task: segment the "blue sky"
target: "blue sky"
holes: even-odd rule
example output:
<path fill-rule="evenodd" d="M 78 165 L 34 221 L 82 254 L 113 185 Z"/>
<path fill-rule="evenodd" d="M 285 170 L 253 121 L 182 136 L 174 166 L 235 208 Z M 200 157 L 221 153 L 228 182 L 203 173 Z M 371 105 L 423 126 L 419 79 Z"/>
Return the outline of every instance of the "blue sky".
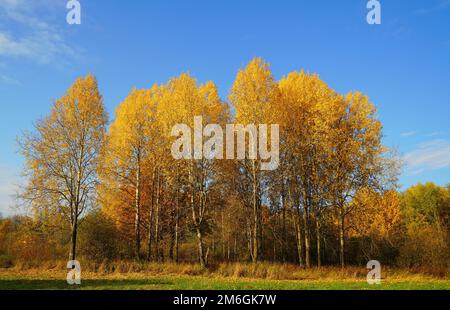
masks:
<path fill-rule="evenodd" d="M 65 0 L 0 0 L 0 213 L 9 214 L 15 187 L 19 182 L 23 162 L 17 151 L 16 137 L 22 129 L 32 129 L 32 123 L 49 111 L 52 101 L 60 97 L 76 78 L 91 72 L 97 76 L 104 100 L 111 117 L 115 108 L 133 87 L 141 88 L 164 82 L 182 72 L 189 72 L 201 82 L 212 80 L 216 82 L 225 100 L 237 71 L 256 55 L 268 60 L 277 79 L 292 71 L 301 69 L 319 74 L 332 88 L 343 93 L 354 90 L 365 92 L 377 106 L 384 126 L 384 144 L 397 148 L 407 164 L 400 179 L 403 188 L 419 182 L 433 181 L 443 186 L 450 182 L 450 0 L 380 0 L 382 7 L 382 24 L 374 26 L 366 24 L 366 0 L 316 0 L 312 1 L 291 0 L 202 1 L 134 0 L 126 1 L 80 0 L 82 7 L 82 25 L 67 25 Z"/>

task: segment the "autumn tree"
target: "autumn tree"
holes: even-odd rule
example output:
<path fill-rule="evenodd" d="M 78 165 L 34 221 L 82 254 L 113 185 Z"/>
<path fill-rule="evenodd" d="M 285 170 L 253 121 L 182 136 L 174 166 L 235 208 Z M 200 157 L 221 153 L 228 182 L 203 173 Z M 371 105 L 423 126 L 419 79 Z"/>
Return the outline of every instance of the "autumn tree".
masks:
<path fill-rule="evenodd" d="M 173 140 L 183 138 L 185 143 L 179 146 L 187 156 L 175 162 L 176 170 L 171 169 L 172 179 L 184 181 L 176 183 L 180 191 L 187 193 L 191 217 L 191 222 L 197 238 L 199 262 L 203 266 L 207 265 L 209 249 L 204 247 L 205 230 L 208 224 L 206 221 L 211 207 L 211 190 L 214 185 L 214 178 L 215 160 L 195 153 L 191 146 L 195 124 L 201 119 L 207 124 L 223 124 L 227 121 L 228 111 L 225 104 L 221 101 L 215 84 L 211 82 L 198 86 L 196 80 L 187 74 L 183 74 L 177 78 L 171 80 L 165 87 L 163 100 L 158 112 L 159 118 L 162 123 L 162 127 L 166 129 L 166 135 L 171 137 L 167 154 L 171 153 Z M 188 132 L 174 132 L 173 127 L 181 123 Z M 203 129 L 203 124 L 196 124 L 201 126 Z"/>
<path fill-rule="evenodd" d="M 372 188 L 362 188 L 355 196 L 352 202 L 354 211 L 349 217 L 349 237 L 354 241 L 351 243 L 358 245 L 357 251 L 360 253 L 352 260 L 362 263 L 375 259 L 381 261 L 391 261 L 395 260 L 402 233 L 401 228 L 400 194 L 396 190 L 392 189 L 384 191 L 378 191 Z"/>
<path fill-rule="evenodd" d="M 362 188 L 377 188 L 379 184 L 379 177 L 384 168 L 380 166 L 383 161 L 379 160 L 386 150 L 381 143 L 381 134 L 382 126 L 377 116 L 375 107 L 368 97 L 359 92 L 348 94 L 343 98 L 341 108 L 335 121 L 333 129 L 330 133 L 330 147 L 332 151 L 327 162 L 330 181 L 328 187 L 329 198 L 336 207 L 339 230 L 340 263 L 343 268 L 345 264 L 345 240 L 347 229 L 346 222 L 349 215 L 355 208 L 350 202 Z"/>
<path fill-rule="evenodd" d="M 142 258 L 145 248 L 147 260 L 162 262 L 167 258 L 176 261 L 197 257 L 200 264 L 205 267 L 210 259 L 293 262 L 309 267 L 332 263 L 353 263 L 381 253 L 385 246 L 399 248 L 401 253 L 417 253 L 417 247 L 426 248 L 426 235 L 434 230 L 448 232 L 448 213 L 445 207 L 447 189 L 414 189 L 400 196 L 397 191 L 398 162 L 381 143 L 382 128 L 375 107 L 363 93 L 355 92 L 343 95 L 333 90 L 316 74 L 292 72 L 276 82 L 268 63 L 258 57 L 237 73 L 229 95 L 229 104 L 221 100 L 217 86 L 212 82 L 200 84 L 190 74 L 183 74 L 163 84 L 140 90 L 133 89 L 125 100 L 117 107 L 114 120 L 106 133 L 106 117 L 95 79 L 91 76 L 78 80 L 54 106 L 50 115 L 37 124 L 35 133 L 25 135 L 21 143 L 27 166 L 28 184 L 22 196 L 32 207 L 32 220 L 25 217 L 18 240 L 34 245 L 47 242 L 54 226 L 66 219 L 72 240 L 71 257 L 75 257 L 77 230 L 80 220 L 85 219 L 86 229 L 80 236 L 85 255 L 96 259 L 126 257 Z M 276 171 L 265 171 L 268 163 L 261 153 L 261 147 L 273 147 L 272 137 L 278 136 L 270 129 L 267 143 L 261 135 L 261 124 L 279 124 L 279 159 Z M 405 240 L 399 240 L 399 229 L 414 231 L 418 226 L 424 237 L 420 240 L 409 235 Z M 217 141 L 226 137 L 234 141 L 221 149 Z M 438 247 L 445 252 L 446 234 L 442 233 Z M 96 201 L 102 208 L 91 213 L 86 212 Z M 34 251 L 33 246 L 24 250 L 24 257 Z M 243 138 L 245 146 L 237 145 Z"/>
<path fill-rule="evenodd" d="M 277 84 L 272 75 L 269 64 L 259 58 L 255 58 L 243 69 L 238 72 L 229 96 L 229 101 L 234 108 L 236 113 L 235 118 L 235 123 L 245 126 L 257 126 L 260 124 L 266 124 L 269 119 L 268 111 L 277 99 L 278 93 Z M 258 136 L 247 127 L 247 135 L 249 143 L 248 152 L 245 160 L 239 160 L 241 174 L 244 178 L 243 182 L 248 182 L 251 186 L 251 199 L 244 199 L 250 203 L 246 206 L 252 209 L 252 219 L 249 228 L 251 238 L 250 239 L 251 258 L 254 263 L 258 262 L 262 257 L 262 242 L 263 235 L 261 202 L 262 196 L 262 186 L 263 176 L 261 170 L 261 159 L 259 155 L 253 156 L 249 156 L 252 149 L 251 140 L 256 146 L 258 143 Z"/>
<path fill-rule="evenodd" d="M 78 79 L 68 90 L 65 95 L 56 101 L 53 105 L 51 113 L 35 125 L 35 131 L 31 133 L 25 133 L 20 142 L 21 149 L 26 161 L 26 174 L 28 182 L 21 196 L 25 201 L 29 202 L 33 210 L 38 214 L 42 211 L 60 214 L 69 222 L 71 230 L 71 241 L 70 258 L 75 261 L 79 219 L 95 202 L 97 178 L 96 168 L 98 163 L 98 155 L 104 138 L 107 121 L 107 117 L 95 77 L 89 74 L 87 77 Z"/>
<path fill-rule="evenodd" d="M 321 265 L 321 249 L 320 222 L 323 208 L 329 205 L 326 196 L 329 179 L 326 163 L 330 152 L 329 143 L 335 114 L 339 109 L 341 97 L 330 88 L 316 75 L 312 75 L 301 72 L 292 72 L 279 82 L 280 96 L 279 104 L 275 106 L 276 121 L 280 123 L 283 133 L 281 138 L 283 147 L 281 169 L 284 173 L 282 184 L 282 201 L 294 210 L 297 250 L 300 264 L 303 263 L 303 252 L 306 267 L 311 267 L 311 249 L 312 245 L 311 236 L 314 227 L 316 238 L 317 264 Z"/>
<path fill-rule="evenodd" d="M 128 97 L 117 107 L 115 119 L 109 129 L 105 145 L 102 154 L 102 164 L 99 171 L 103 181 L 100 190 L 102 202 L 105 211 L 117 219 L 131 211 L 133 215 L 134 237 L 134 254 L 138 260 L 141 255 L 141 245 L 143 220 L 142 218 L 144 199 L 143 193 L 144 185 L 154 181 L 155 173 L 150 166 L 155 160 L 159 139 L 159 131 L 156 121 L 156 112 L 160 89 L 156 86 L 149 90 L 132 90 Z"/>
<path fill-rule="evenodd" d="M 405 230 L 403 233 L 404 243 L 400 250 L 400 262 L 409 267 L 429 265 L 447 268 L 450 264 L 450 193 L 447 188 L 441 187 L 433 183 L 427 183 L 425 184 L 418 184 L 406 190 L 401 196 L 401 206 L 402 222 Z"/>

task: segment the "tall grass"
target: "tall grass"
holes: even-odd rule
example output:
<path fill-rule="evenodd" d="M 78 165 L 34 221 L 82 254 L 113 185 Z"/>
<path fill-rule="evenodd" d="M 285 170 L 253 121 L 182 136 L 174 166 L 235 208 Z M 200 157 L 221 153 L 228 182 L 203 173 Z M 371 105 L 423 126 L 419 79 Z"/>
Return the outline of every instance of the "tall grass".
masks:
<path fill-rule="evenodd" d="M 155 275 L 175 275 L 198 276 L 259 279 L 278 280 L 334 280 L 338 279 L 343 280 L 353 280 L 358 279 L 362 280 L 366 278 L 367 272 L 364 267 L 355 267 L 350 266 L 343 269 L 336 267 L 327 267 L 306 269 L 294 264 L 282 264 L 262 262 L 257 264 L 247 263 L 220 263 L 212 264 L 207 268 L 201 268 L 199 264 L 189 263 L 176 263 L 166 262 L 162 263 L 152 262 L 142 262 L 121 260 L 115 261 L 94 262 L 89 260 L 80 259 L 80 263 L 84 272 L 108 275 L 111 274 L 139 274 L 151 276 Z M 386 267 L 382 269 L 382 277 L 391 279 L 440 278 L 450 279 L 450 272 L 439 270 L 410 270 Z M 62 261 L 46 261 L 44 262 L 32 261 L 15 262 L 15 265 L 9 269 L 10 272 L 41 271 L 58 273 L 56 272 L 66 271 L 66 262 Z"/>

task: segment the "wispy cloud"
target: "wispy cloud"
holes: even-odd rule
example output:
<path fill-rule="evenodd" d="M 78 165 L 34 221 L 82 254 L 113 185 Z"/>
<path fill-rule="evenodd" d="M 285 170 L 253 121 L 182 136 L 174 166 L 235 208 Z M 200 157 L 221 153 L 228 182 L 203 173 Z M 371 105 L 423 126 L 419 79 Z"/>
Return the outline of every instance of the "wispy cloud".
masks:
<path fill-rule="evenodd" d="M 60 35 L 54 32 L 48 31 L 40 31 L 22 38 L 15 38 L 6 32 L 0 33 L 0 55 L 10 57 L 23 57 L 39 63 L 46 64 L 56 61 L 64 61 L 68 57 L 74 57 L 77 55 L 70 46 L 66 44 Z"/>
<path fill-rule="evenodd" d="M 0 84 L 16 85 L 20 85 L 20 82 L 17 80 L 13 78 L 6 75 L 4 75 L 0 74 Z"/>
<path fill-rule="evenodd" d="M 416 131 L 407 131 L 409 132 L 405 132 L 401 133 L 401 137 L 411 137 L 417 135 L 418 132 Z"/>
<path fill-rule="evenodd" d="M 444 134 L 443 132 L 439 131 L 434 131 L 436 132 L 432 132 L 426 135 L 426 137 L 434 137 L 439 136 Z"/>
<path fill-rule="evenodd" d="M 450 167 L 450 140 L 439 139 L 437 140 L 433 140 L 425 143 L 419 144 L 416 149 L 406 154 L 403 158 L 407 166 L 408 171 L 413 174 Z"/>
<path fill-rule="evenodd" d="M 440 0 L 438 3 L 429 7 L 423 7 L 415 11 L 414 10 L 414 14 L 419 15 L 424 15 L 438 11 L 444 10 L 450 8 L 450 0 Z M 429 2 L 427 1 L 426 1 L 427 3 Z"/>
<path fill-rule="evenodd" d="M 34 62 L 42 64 L 56 63 L 61 64 L 66 62 L 70 59 L 76 58 L 78 51 L 65 40 L 60 26 L 50 21 L 48 17 L 42 17 L 53 15 L 48 13 L 56 8 L 60 8 L 62 19 L 64 21 L 64 7 L 61 6 L 62 2 L 53 0 L 37 0 L 33 1 L 17 0 L 0 0 L 0 17 L 3 21 L 0 25 L 0 57 L 11 58 L 25 58 Z M 8 29 L 14 29 L 14 31 L 10 30 L 5 30 L 6 24 Z M 47 11 L 47 15 L 42 13 Z"/>

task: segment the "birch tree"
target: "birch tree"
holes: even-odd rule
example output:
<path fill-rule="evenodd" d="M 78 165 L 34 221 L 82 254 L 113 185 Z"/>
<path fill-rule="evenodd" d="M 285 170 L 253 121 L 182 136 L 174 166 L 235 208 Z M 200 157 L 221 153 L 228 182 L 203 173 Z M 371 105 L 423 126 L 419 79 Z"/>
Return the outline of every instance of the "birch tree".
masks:
<path fill-rule="evenodd" d="M 25 158 L 27 183 L 21 197 L 30 203 L 35 213 L 45 209 L 62 214 L 70 225 L 71 234 L 70 260 L 76 260 L 77 236 L 80 218 L 95 202 L 97 178 L 96 168 L 98 163 L 98 155 L 104 138 L 107 121 L 107 117 L 95 77 L 90 74 L 84 78 L 80 78 L 67 90 L 66 94 L 54 103 L 50 114 L 36 124 L 34 132 L 24 134 L 20 142 L 21 149 Z"/>

